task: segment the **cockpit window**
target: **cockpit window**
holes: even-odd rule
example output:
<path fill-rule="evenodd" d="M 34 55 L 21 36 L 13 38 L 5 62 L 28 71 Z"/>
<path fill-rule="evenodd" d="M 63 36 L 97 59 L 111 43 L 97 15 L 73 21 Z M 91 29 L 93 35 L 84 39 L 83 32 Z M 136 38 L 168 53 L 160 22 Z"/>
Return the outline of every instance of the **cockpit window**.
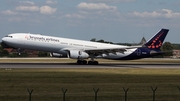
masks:
<path fill-rule="evenodd" d="M 8 35 L 4 37 L 8 37 L 13 38 L 12 36 Z"/>

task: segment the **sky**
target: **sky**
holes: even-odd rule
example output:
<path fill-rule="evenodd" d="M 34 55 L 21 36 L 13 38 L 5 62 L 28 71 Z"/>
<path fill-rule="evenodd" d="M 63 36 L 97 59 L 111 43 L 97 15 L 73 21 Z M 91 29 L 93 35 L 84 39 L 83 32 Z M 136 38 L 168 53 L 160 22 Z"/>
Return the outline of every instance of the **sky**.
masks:
<path fill-rule="evenodd" d="M 167 42 L 176 43 L 180 43 L 180 0 L 0 0 L 0 39 L 9 34 L 21 32 L 47 35 L 60 37 L 80 39 L 83 40 L 91 40 L 92 38 L 96 38 L 96 40 L 104 39 L 106 41 L 110 41 L 116 43 L 139 43 L 143 36 L 147 40 L 157 33 L 161 28 L 165 28 L 170 30 L 165 40 Z"/>

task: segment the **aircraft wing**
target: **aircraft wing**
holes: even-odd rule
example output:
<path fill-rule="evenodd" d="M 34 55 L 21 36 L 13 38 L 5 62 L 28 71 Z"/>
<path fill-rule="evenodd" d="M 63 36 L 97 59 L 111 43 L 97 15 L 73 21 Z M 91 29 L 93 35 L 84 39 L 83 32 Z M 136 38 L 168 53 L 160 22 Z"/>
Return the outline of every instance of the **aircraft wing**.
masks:
<path fill-rule="evenodd" d="M 111 53 L 116 54 L 116 52 L 124 53 L 127 49 L 139 48 L 143 46 L 125 46 L 121 48 L 103 48 L 89 49 L 85 49 L 84 51 L 90 54 L 92 53 L 95 54 L 99 55 L 102 54 L 106 54 Z"/>
<path fill-rule="evenodd" d="M 124 53 L 126 50 L 126 49 L 130 49 L 144 47 L 142 46 L 122 46 L 124 47 L 119 47 L 105 48 L 92 48 L 94 49 L 89 48 L 85 49 L 81 49 L 67 48 L 61 49 L 64 50 L 79 50 L 87 52 L 88 54 L 92 54 L 97 56 L 98 55 L 111 53 L 116 54 L 116 52 Z"/>

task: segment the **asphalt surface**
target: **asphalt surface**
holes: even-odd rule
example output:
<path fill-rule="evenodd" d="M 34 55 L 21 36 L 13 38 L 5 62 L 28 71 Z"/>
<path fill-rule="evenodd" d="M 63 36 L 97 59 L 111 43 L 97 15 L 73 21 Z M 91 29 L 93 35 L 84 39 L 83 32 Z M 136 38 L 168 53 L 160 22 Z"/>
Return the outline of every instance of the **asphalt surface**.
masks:
<path fill-rule="evenodd" d="M 134 64 L 124 64 L 120 63 L 122 64 L 110 63 L 102 63 L 98 65 L 78 65 L 74 63 L 0 63 L 0 68 L 179 68 L 180 70 L 180 64 L 136 64 L 138 63 Z"/>

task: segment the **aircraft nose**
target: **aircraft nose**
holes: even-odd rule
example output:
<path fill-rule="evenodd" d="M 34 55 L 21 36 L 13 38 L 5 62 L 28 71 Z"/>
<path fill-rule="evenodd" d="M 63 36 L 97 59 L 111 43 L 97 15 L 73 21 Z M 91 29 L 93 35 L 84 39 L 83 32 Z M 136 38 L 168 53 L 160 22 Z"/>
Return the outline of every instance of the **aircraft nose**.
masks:
<path fill-rule="evenodd" d="M 1 46 L 4 48 L 9 48 L 9 46 L 5 43 L 8 43 L 8 39 L 5 37 L 3 38 L 2 39 Z"/>
<path fill-rule="evenodd" d="M 2 41 L 5 41 L 5 38 L 2 38 Z"/>
<path fill-rule="evenodd" d="M 3 39 L 2 37 L 2 42 L 7 42 L 7 38 L 5 36 Z"/>

